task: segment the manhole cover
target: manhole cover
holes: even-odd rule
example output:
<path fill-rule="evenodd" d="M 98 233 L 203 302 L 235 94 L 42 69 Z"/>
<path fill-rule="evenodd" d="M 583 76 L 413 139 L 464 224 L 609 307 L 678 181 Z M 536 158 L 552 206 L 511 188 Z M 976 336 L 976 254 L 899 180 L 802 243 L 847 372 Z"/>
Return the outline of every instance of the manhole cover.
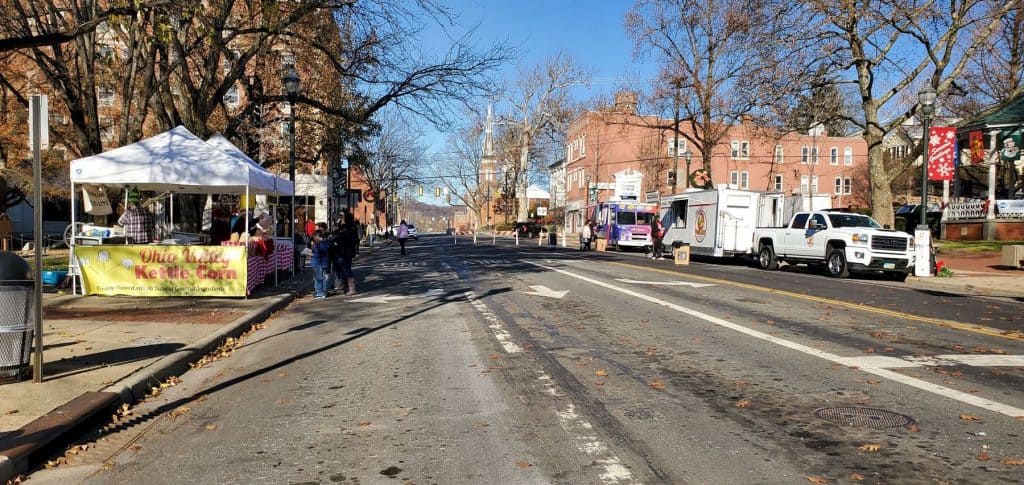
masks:
<path fill-rule="evenodd" d="M 845 426 L 876 428 L 889 428 L 905 426 L 914 423 L 913 417 L 885 410 L 852 406 L 840 406 L 818 409 L 813 413 L 819 418 Z"/>

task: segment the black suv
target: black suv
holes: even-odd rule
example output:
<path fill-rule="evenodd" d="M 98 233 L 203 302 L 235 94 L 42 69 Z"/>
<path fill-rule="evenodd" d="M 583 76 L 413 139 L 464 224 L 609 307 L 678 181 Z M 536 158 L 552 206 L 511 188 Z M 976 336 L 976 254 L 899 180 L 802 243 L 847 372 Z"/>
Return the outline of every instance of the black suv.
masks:
<path fill-rule="evenodd" d="M 534 222 L 516 222 L 516 230 L 520 236 L 527 237 L 538 237 L 541 231 L 542 227 L 541 225 Z"/>

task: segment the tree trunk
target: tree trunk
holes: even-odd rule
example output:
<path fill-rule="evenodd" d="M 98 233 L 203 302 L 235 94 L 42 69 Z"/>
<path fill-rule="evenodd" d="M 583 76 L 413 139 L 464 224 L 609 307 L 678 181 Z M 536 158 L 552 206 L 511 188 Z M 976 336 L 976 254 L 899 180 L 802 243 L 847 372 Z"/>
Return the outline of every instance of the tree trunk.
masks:
<path fill-rule="evenodd" d="M 868 157 L 872 216 L 875 220 L 884 226 L 894 227 L 893 195 L 891 187 L 892 181 L 884 164 L 882 137 L 876 134 L 867 133 L 864 137 L 868 147 Z"/>
<path fill-rule="evenodd" d="M 521 178 L 519 182 L 517 190 L 518 200 L 517 222 L 524 222 L 529 220 L 529 200 L 527 195 L 528 181 L 528 173 L 529 153 L 531 140 L 529 134 L 525 133 L 520 149 L 520 157 L 518 171 Z"/>

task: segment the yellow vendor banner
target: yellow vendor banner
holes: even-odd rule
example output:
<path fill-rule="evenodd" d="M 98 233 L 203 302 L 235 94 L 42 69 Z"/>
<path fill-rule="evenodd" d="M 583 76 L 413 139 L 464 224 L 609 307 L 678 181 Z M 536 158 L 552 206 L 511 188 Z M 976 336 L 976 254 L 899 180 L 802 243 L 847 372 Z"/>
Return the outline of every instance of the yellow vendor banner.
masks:
<path fill-rule="evenodd" d="M 82 282 L 86 294 L 102 295 L 241 297 L 246 296 L 247 268 L 246 246 L 174 246 L 128 245 L 124 246 L 77 246 L 75 251 L 80 267 Z"/>

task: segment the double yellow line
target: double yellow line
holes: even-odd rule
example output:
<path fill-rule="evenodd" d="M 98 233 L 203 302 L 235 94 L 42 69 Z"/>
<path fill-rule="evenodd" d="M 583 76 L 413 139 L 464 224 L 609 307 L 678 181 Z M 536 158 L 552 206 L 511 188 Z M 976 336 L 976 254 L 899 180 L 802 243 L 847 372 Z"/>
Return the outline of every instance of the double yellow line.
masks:
<path fill-rule="evenodd" d="M 975 324 L 970 324 L 949 320 L 919 316 L 906 313 L 820 297 L 811 295 L 741 283 L 728 280 L 687 273 L 681 273 L 657 268 L 653 268 L 626 263 L 613 261 L 609 263 L 625 267 L 661 273 L 676 277 L 683 276 L 697 280 L 773 294 L 787 297 L 800 299 L 882 315 L 959 330 L 1005 339 L 1019 341 L 1024 341 L 1024 334 L 1017 332 L 1007 332 L 1002 330 Z"/>

